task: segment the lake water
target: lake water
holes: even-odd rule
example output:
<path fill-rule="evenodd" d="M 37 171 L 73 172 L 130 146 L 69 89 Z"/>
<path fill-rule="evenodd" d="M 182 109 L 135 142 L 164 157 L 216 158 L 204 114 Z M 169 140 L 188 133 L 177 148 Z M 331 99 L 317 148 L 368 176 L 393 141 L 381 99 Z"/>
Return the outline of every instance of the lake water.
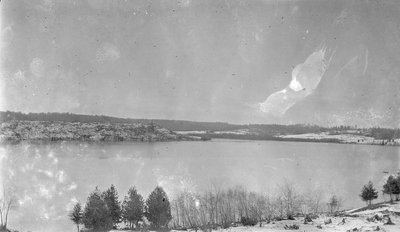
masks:
<path fill-rule="evenodd" d="M 9 228 L 25 231 L 74 231 L 75 227 L 66 216 L 76 200 L 84 204 L 89 193 L 98 185 L 102 191 L 114 183 L 122 200 L 130 186 L 134 185 L 145 198 L 158 185 L 164 187 L 170 198 L 183 189 L 198 191 L 204 190 L 212 183 L 219 183 L 224 186 L 243 185 L 250 190 L 268 192 L 273 192 L 278 184 L 285 179 L 295 184 L 299 190 L 304 191 L 315 188 L 322 188 L 327 195 L 336 194 L 344 198 L 344 207 L 356 207 L 364 204 L 358 196 L 363 185 L 371 179 L 380 191 L 385 172 L 395 172 L 400 166 L 400 147 L 313 143 L 266 141 L 215 140 L 204 142 L 119 143 L 97 144 L 63 142 L 59 143 L 1 145 L 1 175 L 3 182 L 15 189 L 19 205 L 10 213 Z"/>

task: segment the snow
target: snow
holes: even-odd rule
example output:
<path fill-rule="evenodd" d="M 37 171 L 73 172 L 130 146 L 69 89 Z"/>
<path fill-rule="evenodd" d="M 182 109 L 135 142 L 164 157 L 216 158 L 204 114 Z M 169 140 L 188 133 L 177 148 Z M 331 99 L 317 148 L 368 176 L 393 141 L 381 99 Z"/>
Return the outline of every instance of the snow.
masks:
<path fill-rule="evenodd" d="M 352 134 L 351 133 L 347 134 L 343 133 L 337 134 L 330 134 L 327 132 L 324 132 L 320 133 L 307 133 L 303 134 L 287 135 L 282 135 L 278 137 L 285 138 L 289 138 L 310 139 L 315 139 L 319 140 L 324 139 L 336 139 L 342 142 L 347 143 L 354 143 L 369 144 L 373 144 L 376 140 L 372 137 L 362 135 Z"/>
<path fill-rule="evenodd" d="M 358 209 L 346 210 L 347 216 L 341 216 L 335 217 L 322 214 L 311 222 L 304 225 L 304 217 L 296 217 L 295 220 L 288 220 L 276 221 L 269 223 L 262 223 L 262 227 L 259 227 L 259 224 L 251 227 L 245 226 L 232 227 L 225 229 L 220 228 L 212 231 L 225 232 L 280 232 L 297 231 L 301 232 L 305 231 L 310 232 L 333 232 L 360 231 L 364 232 L 369 231 L 373 231 L 400 232 L 400 215 L 394 212 L 400 212 L 400 204 L 398 203 L 384 205 L 383 207 L 372 210 L 367 210 L 356 213 L 350 213 Z M 381 218 L 385 214 L 390 216 L 391 220 L 396 225 L 384 225 L 384 221 L 369 221 L 366 219 L 378 214 Z M 288 230 L 284 229 L 284 225 L 292 225 L 295 224 L 299 226 L 299 230 Z M 326 224 L 324 223 L 330 219 L 331 223 Z M 172 232 L 181 232 L 177 230 L 172 230 Z M 196 231 L 192 229 L 187 231 Z M 343 224 L 343 218 L 345 222 Z M 118 230 L 113 231 L 117 232 Z"/>

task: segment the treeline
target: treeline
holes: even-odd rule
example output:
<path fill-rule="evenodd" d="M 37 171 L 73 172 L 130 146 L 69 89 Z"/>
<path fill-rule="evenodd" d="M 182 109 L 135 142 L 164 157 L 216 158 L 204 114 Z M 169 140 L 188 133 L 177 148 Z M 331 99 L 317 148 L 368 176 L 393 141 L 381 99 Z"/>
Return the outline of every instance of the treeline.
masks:
<path fill-rule="evenodd" d="M 221 122 L 200 122 L 180 120 L 143 119 L 120 118 L 101 115 L 89 115 L 66 113 L 59 113 L 55 112 L 49 113 L 24 113 L 18 112 L 6 111 L 4 112 L 0 112 L 0 119 L 3 121 L 17 120 L 32 121 L 53 121 L 76 122 L 89 122 L 112 123 L 135 123 L 139 122 L 144 123 L 154 122 L 162 127 L 175 131 L 222 131 L 244 129 L 256 129 L 266 135 L 275 135 L 279 133 L 287 134 L 314 133 L 322 132 L 328 130 L 328 128 L 320 127 L 315 125 L 311 125 L 295 124 L 297 125 L 260 124 L 238 125 Z M 335 127 L 334 129 L 344 129 L 348 127 Z"/>
<path fill-rule="evenodd" d="M 375 128 L 370 128 L 368 131 L 368 135 L 376 139 L 381 139 L 388 140 L 400 138 L 400 129 L 391 129 L 387 128 L 373 127 Z"/>
<path fill-rule="evenodd" d="M 125 223 L 128 229 L 140 229 L 145 230 L 149 229 L 160 230 L 164 230 L 168 229 L 168 224 L 172 218 L 170 205 L 167 194 L 165 192 L 162 187 L 156 187 L 148 197 L 145 202 L 143 198 L 137 191 L 135 187 L 130 188 L 122 203 L 119 200 L 118 192 L 112 184 L 111 187 L 102 193 L 97 187 L 89 196 L 83 209 L 79 202 L 75 204 L 72 211 L 69 216 L 72 221 L 76 224 L 78 232 L 80 231 L 79 227 L 82 223 L 87 231 L 105 231 L 118 228 L 118 226 L 121 222 Z"/>
<path fill-rule="evenodd" d="M 394 198 L 397 202 L 398 201 L 400 200 L 400 173 L 398 173 L 394 175 L 390 175 L 383 186 L 383 190 L 381 191 L 385 194 L 388 194 L 390 197 L 390 201 L 393 202 Z"/>
<path fill-rule="evenodd" d="M 0 111 L 0 121 L 20 120 L 27 121 L 51 121 L 76 122 L 87 123 L 91 122 L 108 123 L 154 123 L 160 126 L 173 131 L 206 131 L 209 137 L 216 138 L 218 137 L 213 131 L 227 131 L 243 129 L 249 129 L 254 135 L 235 135 L 241 139 L 261 139 L 270 140 L 277 135 L 315 133 L 327 132 L 332 133 L 339 133 L 354 130 L 356 134 L 363 134 L 378 139 L 391 140 L 400 138 L 400 129 L 384 128 L 377 127 L 366 129 L 357 129 L 357 126 L 345 126 L 323 127 L 315 125 L 307 124 L 281 125 L 277 124 L 256 124 L 238 125 L 221 122 L 200 122 L 180 120 L 143 119 L 120 118 L 101 115 L 89 115 L 65 113 L 26 113 L 7 111 Z M 232 134 L 218 135 L 224 138 L 235 138 Z"/>
<path fill-rule="evenodd" d="M 322 190 L 315 189 L 311 191 L 301 192 L 292 184 L 284 181 L 283 185 L 278 186 L 278 191 L 273 195 L 254 192 L 246 190 L 243 186 L 238 186 L 231 188 L 223 188 L 219 185 L 212 185 L 208 190 L 201 193 L 194 193 L 190 191 L 184 191 L 178 194 L 171 203 L 172 219 L 170 223 L 173 229 L 188 230 L 190 229 L 207 231 L 212 229 L 227 228 L 234 226 L 252 226 L 259 225 L 261 228 L 263 223 L 269 223 L 273 221 L 290 220 L 295 220 L 295 217 L 304 217 L 304 225 L 323 214 L 334 216 L 343 216 L 348 214 L 341 210 L 344 200 L 339 196 L 335 194 L 328 196 L 324 194 Z M 400 173 L 389 176 L 382 188 L 383 194 L 389 194 L 391 202 L 400 200 Z M 363 186 L 360 195 L 361 199 L 367 203 L 368 207 L 361 210 L 369 209 L 373 200 L 378 198 L 378 192 L 370 180 L 366 185 Z"/>
<path fill-rule="evenodd" d="M 201 135 L 203 138 L 224 139 L 228 139 L 249 140 L 260 140 L 281 141 L 303 142 L 328 143 L 338 143 L 342 142 L 338 139 L 330 138 L 317 139 L 307 138 L 285 138 L 274 136 L 267 134 L 244 134 L 222 133 L 203 133 L 201 134 L 191 133 L 186 134 L 192 136 L 197 136 Z"/>
<path fill-rule="evenodd" d="M 390 196 L 390 202 L 396 201 L 400 201 L 400 172 L 397 172 L 399 173 L 393 175 L 393 174 L 388 176 L 383 186 L 382 187 L 382 193 Z M 360 196 L 362 200 L 366 202 L 368 206 L 371 206 L 373 200 L 378 198 L 378 192 L 371 181 L 369 181 L 368 184 L 364 185 L 361 192 Z"/>
<path fill-rule="evenodd" d="M 15 120 L 34 121 L 53 121 L 76 122 L 88 123 L 88 122 L 111 123 L 148 123 L 153 122 L 161 126 L 170 130 L 178 131 L 199 130 L 233 130 L 243 128 L 239 125 L 235 125 L 221 122 L 200 122 L 180 120 L 172 120 L 150 119 L 137 119 L 123 118 L 113 117 L 101 115 L 89 115 L 66 113 L 59 113 L 55 112 L 47 113 L 26 113 L 7 111 L 0 111 L 0 120 L 5 121 Z"/>
<path fill-rule="evenodd" d="M 224 189 L 218 185 L 214 185 L 207 191 L 196 193 L 185 191 L 178 193 L 170 203 L 168 196 L 161 187 L 156 187 L 146 200 L 138 193 L 135 187 L 130 188 L 127 195 L 121 203 L 117 191 L 113 185 L 102 193 L 97 187 L 89 196 L 84 207 L 80 203 L 76 203 L 68 216 L 76 225 L 79 232 L 82 224 L 86 231 L 100 231 L 120 228 L 142 230 L 166 230 L 170 229 L 183 230 L 190 229 L 208 231 L 218 228 L 226 228 L 239 225 L 250 226 L 260 225 L 264 222 L 268 223 L 274 220 L 293 220 L 297 216 L 312 215 L 316 216 L 322 212 L 336 213 L 340 208 L 342 203 L 341 198 L 334 195 L 330 197 L 328 202 L 324 202 L 322 191 L 317 190 L 304 193 L 299 193 L 293 184 L 286 183 L 279 187 L 279 193 L 275 196 L 248 191 L 242 186 Z M 125 227 L 120 227 L 121 223 L 125 223 Z"/>
<path fill-rule="evenodd" d="M 24 121 L 44 121 L 53 122 L 57 121 L 70 122 L 75 122 L 88 123 L 92 122 L 107 123 L 127 123 L 138 122 L 130 120 L 132 119 L 127 119 L 107 116 L 101 115 L 85 115 L 81 114 L 63 113 L 51 112 L 53 113 L 24 113 L 18 112 L 6 111 L 4 112 L 0 112 L 0 119 L 3 121 L 9 121 L 13 120 Z"/>
<path fill-rule="evenodd" d="M 272 195 L 253 192 L 247 190 L 241 186 L 231 188 L 223 189 L 220 186 L 214 185 L 207 191 L 200 194 L 187 191 L 182 192 L 171 202 L 172 206 L 172 228 L 183 230 L 191 229 L 207 231 L 212 229 L 225 228 L 241 225 L 246 226 L 253 226 L 258 225 L 261 227 L 263 223 L 269 223 L 273 221 L 288 220 L 293 220 L 298 216 L 317 217 L 317 214 L 327 211 L 333 213 L 338 211 L 342 204 L 341 198 L 334 195 L 330 197 L 328 201 L 323 201 L 323 191 L 317 190 L 301 193 L 292 184 L 286 183 L 279 187 L 279 191 L 276 195 Z"/>
<path fill-rule="evenodd" d="M 218 184 L 213 184 L 205 191 L 199 193 L 187 190 L 177 193 L 171 202 L 162 187 L 156 187 L 146 200 L 138 193 L 135 187 L 131 187 L 121 203 L 117 191 L 113 185 L 102 193 L 97 187 L 89 196 L 84 207 L 79 203 L 75 204 L 69 216 L 76 225 L 79 232 L 79 226 L 83 224 L 86 231 L 98 231 L 116 229 L 120 228 L 145 231 L 150 230 L 194 230 L 211 231 L 212 229 L 227 228 L 235 226 L 253 226 L 258 225 L 262 227 L 263 223 L 269 223 L 273 221 L 290 220 L 295 220 L 295 217 L 304 217 L 304 223 L 310 222 L 322 213 L 334 216 L 347 214 L 340 209 L 344 201 L 340 196 L 333 194 L 328 197 L 320 190 L 301 192 L 292 184 L 286 181 L 279 187 L 275 194 L 268 194 L 249 191 L 242 186 L 223 188 Z M 391 202 L 400 200 L 400 173 L 388 176 L 382 190 L 383 194 L 389 194 Z M 373 200 L 378 198 L 378 192 L 370 181 L 361 189 L 360 198 L 367 203 L 367 207 L 355 211 L 369 209 Z M 122 222 L 126 227 L 121 227 Z"/>

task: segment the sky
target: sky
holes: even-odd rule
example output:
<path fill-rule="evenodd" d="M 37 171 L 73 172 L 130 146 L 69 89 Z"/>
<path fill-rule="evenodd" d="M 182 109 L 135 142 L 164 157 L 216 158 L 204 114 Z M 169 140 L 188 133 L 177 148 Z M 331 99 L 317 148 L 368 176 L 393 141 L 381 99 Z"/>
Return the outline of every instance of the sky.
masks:
<path fill-rule="evenodd" d="M 221 121 L 235 123 L 309 123 L 321 125 L 348 125 L 400 127 L 400 4 L 396 1 L 281 1 L 262 0 L 246 1 L 209 0 L 147 1 L 100 0 L 64 1 L 17 1 L 3 0 L 1 4 L 1 38 L 0 109 L 25 112 L 67 112 L 83 114 L 101 114 L 120 117 L 139 118 L 177 119 L 201 121 Z"/>

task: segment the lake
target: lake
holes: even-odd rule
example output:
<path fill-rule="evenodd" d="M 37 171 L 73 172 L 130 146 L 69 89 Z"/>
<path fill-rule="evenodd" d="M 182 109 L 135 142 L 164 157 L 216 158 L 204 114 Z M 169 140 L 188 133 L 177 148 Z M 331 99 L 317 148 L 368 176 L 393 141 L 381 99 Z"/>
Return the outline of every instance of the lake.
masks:
<path fill-rule="evenodd" d="M 215 140 L 204 142 L 112 143 L 105 144 L 68 142 L 52 143 L 22 143 L 15 145 L 2 145 L 0 151 L 2 181 L 7 185 L 13 187 L 18 197 L 18 207 L 10 213 L 9 228 L 25 231 L 74 231 L 76 227 L 69 220 L 67 215 L 76 200 L 84 204 L 89 193 L 97 186 L 103 190 L 114 184 L 118 190 L 121 201 L 131 186 L 135 185 L 144 198 L 158 185 L 164 187 L 170 199 L 178 192 L 187 189 L 195 191 L 205 190 L 213 183 L 218 183 L 224 186 L 244 185 L 249 190 L 273 193 L 279 184 L 286 180 L 293 183 L 301 191 L 318 188 L 323 189 L 327 197 L 335 193 L 342 197 L 346 208 L 365 205 L 358 196 L 363 185 L 371 179 L 380 191 L 385 173 L 399 170 L 400 147 L 294 142 L 268 141 Z"/>

